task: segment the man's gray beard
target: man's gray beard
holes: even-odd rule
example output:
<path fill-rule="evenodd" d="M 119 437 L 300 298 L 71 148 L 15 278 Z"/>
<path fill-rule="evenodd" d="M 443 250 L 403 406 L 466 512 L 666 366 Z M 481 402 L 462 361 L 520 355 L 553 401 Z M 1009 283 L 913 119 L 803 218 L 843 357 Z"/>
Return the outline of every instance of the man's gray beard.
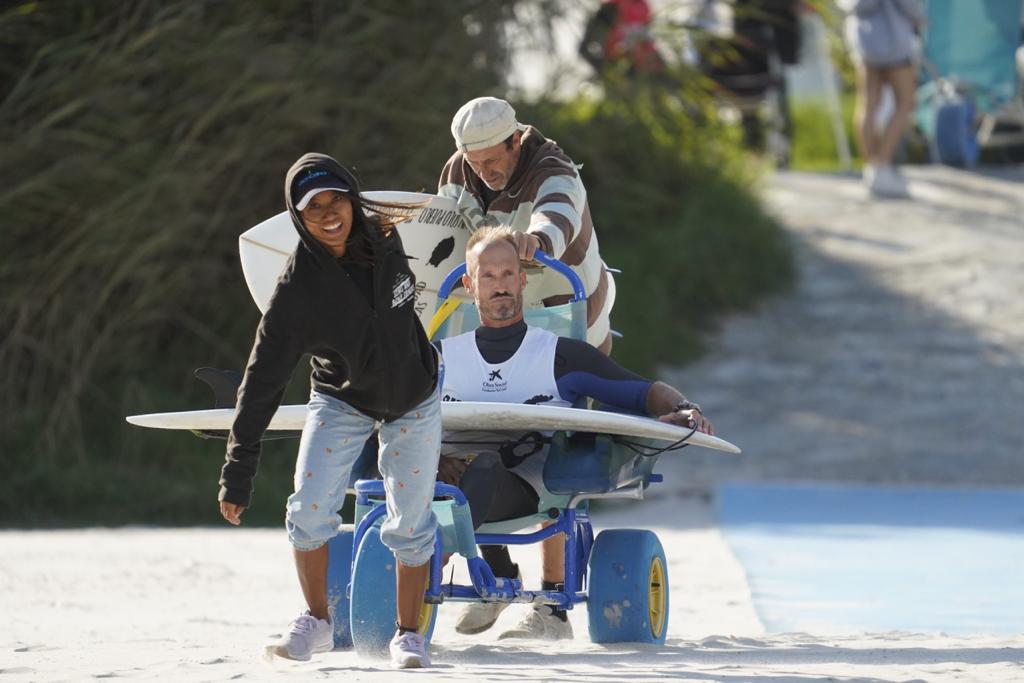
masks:
<path fill-rule="evenodd" d="M 522 307 L 520 298 L 516 298 L 516 300 L 509 304 L 503 304 L 489 308 L 487 312 L 490 319 L 496 321 L 505 321 L 516 317 L 520 312 Z"/>

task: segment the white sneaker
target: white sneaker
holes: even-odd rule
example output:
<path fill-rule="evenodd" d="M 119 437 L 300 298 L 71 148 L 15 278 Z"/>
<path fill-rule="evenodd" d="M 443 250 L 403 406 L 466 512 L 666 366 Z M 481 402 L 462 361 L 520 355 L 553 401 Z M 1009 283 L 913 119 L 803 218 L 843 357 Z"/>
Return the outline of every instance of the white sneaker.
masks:
<path fill-rule="evenodd" d="M 455 630 L 459 633 L 465 635 L 472 635 L 481 633 L 491 628 L 495 623 L 498 617 L 511 603 L 507 602 L 481 602 L 477 603 L 469 603 L 461 613 L 455 625 Z"/>
<path fill-rule="evenodd" d="M 396 632 L 389 644 L 389 650 L 393 665 L 399 669 L 430 667 L 430 663 L 426 648 L 425 638 L 420 634 L 413 632 L 400 633 Z"/>
<path fill-rule="evenodd" d="M 554 640 L 573 639 L 573 629 L 567 619 L 564 621 L 554 614 L 553 608 L 549 605 L 535 605 L 516 627 L 500 634 L 499 639 L 514 638 L 527 638 L 547 640 Z"/>
<path fill-rule="evenodd" d="M 308 661 L 314 653 L 327 652 L 333 650 L 333 624 L 329 621 L 316 618 L 307 611 L 301 614 L 292 622 L 289 633 L 271 647 L 272 653 L 284 658 L 302 661 Z"/>
<path fill-rule="evenodd" d="M 876 170 L 869 189 L 873 195 L 886 198 L 899 198 L 903 199 L 911 197 L 905 179 L 891 166 L 880 166 Z"/>
<path fill-rule="evenodd" d="M 862 180 L 865 186 L 870 189 L 874 183 L 874 180 L 877 173 L 877 167 L 869 163 L 864 163 L 862 171 Z"/>
<path fill-rule="evenodd" d="M 495 623 L 498 617 L 511 603 L 507 602 L 475 602 L 467 605 L 459 616 L 455 626 L 457 632 L 464 635 L 473 635 L 481 633 L 491 628 Z M 514 578 L 521 581 L 523 576 L 516 565 L 516 574 Z M 499 582 L 506 580 L 498 577 Z"/>

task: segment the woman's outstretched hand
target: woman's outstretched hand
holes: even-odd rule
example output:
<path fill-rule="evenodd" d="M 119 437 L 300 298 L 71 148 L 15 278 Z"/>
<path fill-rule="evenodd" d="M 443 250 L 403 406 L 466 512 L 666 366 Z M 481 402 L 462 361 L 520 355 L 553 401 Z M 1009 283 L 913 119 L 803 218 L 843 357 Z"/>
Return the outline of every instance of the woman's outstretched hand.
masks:
<path fill-rule="evenodd" d="M 225 520 L 234 525 L 240 525 L 241 521 L 240 516 L 246 508 L 245 507 L 224 501 L 220 501 L 219 505 L 221 514 Z"/>

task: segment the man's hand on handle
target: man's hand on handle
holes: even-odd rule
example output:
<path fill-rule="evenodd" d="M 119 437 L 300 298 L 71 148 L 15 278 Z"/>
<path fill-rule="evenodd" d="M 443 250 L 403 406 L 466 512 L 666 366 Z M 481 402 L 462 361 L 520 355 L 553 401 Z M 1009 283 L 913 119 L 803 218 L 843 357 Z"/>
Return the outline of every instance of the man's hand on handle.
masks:
<path fill-rule="evenodd" d="M 518 250 L 520 260 L 525 261 L 529 261 L 533 260 L 536 250 L 543 248 L 540 238 L 534 234 L 519 232 L 515 232 L 514 236 Z"/>

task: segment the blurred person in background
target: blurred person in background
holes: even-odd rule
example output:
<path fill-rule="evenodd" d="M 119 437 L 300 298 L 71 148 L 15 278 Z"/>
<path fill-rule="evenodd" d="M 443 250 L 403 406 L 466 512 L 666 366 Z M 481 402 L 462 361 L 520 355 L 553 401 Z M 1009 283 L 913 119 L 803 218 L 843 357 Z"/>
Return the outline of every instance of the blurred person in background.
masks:
<path fill-rule="evenodd" d="M 778 101 L 779 131 L 789 145 L 793 135 L 787 84 L 783 68 L 799 63 L 800 47 L 800 35 L 799 12 L 804 4 L 799 0 L 737 0 L 734 6 L 734 46 L 740 57 L 737 73 L 761 78 L 767 88 L 773 88 Z M 746 107 L 741 112 L 744 144 L 749 149 L 762 152 L 766 147 L 766 124 L 757 108 Z M 785 156 L 776 160 L 779 167 L 788 167 L 788 149 Z"/>
<path fill-rule="evenodd" d="M 651 35 L 652 12 L 646 0 L 604 0 L 588 21 L 579 48 L 580 55 L 599 74 L 618 61 L 626 59 L 629 76 L 664 72 L 666 64 L 658 53 Z"/>
<path fill-rule="evenodd" d="M 927 21 L 922 0 L 839 0 L 839 7 L 848 13 L 845 25 L 846 38 L 857 67 L 857 100 L 855 119 L 860 153 L 864 162 L 864 182 L 874 196 L 902 198 L 910 197 L 906 181 L 893 165 L 893 157 L 915 107 L 915 95 L 917 84 L 917 51 L 916 36 Z M 876 119 L 881 105 L 885 86 L 893 93 L 894 107 L 891 115 L 881 131 L 876 126 Z"/>
<path fill-rule="evenodd" d="M 318 652 L 332 651 L 334 630 L 327 597 L 328 541 L 336 535 L 352 468 L 372 434 L 379 429 L 378 465 L 387 495 L 387 517 L 381 529 L 381 540 L 396 556 L 397 596 L 396 632 L 389 647 L 396 668 L 429 666 L 424 639 L 417 631 L 437 523 L 431 508 L 441 437 L 441 415 L 438 391 L 438 360 L 414 310 L 415 281 L 395 226 L 416 207 L 372 201 L 361 194 L 354 175 L 328 155 L 306 154 L 291 167 L 285 180 L 285 202 L 300 238 L 262 318 L 240 388 L 220 483 L 219 504 L 223 518 L 236 526 L 250 504 L 263 434 L 281 401 L 290 376 L 304 354 L 312 354 L 311 392 L 297 456 L 293 494 L 287 499 L 285 524 L 307 609 L 293 621 L 288 633 L 270 650 L 281 657 L 305 661 Z"/>
<path fill-rule="evenodd" d="M 503 225 L 514 231 L 521 259 L 529 261 L 538 248 L 571 267 L 582 281 L 587 297 L 587 341 L 608 355 L 612 342 L 609 317 L 614 298 L 609 297 L 610 277 L 602 260 L 584 186 L 577 166 L 553 140 L 548 139 L 534 127 L 518 123 L 514 109 L 506 100 L 481 96 L 464 104 L 453 117 L 451 129 L 457 149 L 444 166 L 438 182 L 438 195 L 455 199 L 459 213 L 470 230 Z M 564 279 L 557 275 L 544 299 L 544 305 L 561 305 L 570 299 Z"/>
<path fill-rule="evenodd" d="M 701 71 L 714 83 L 716 96 L 737 109 L 740 117 L 744 146 L 757 154 L 767 153 L 779 168 L 787 168 L 790 162 L 793 130 L 785 68 L 799 63 L 801 44 L 800 13 L 810 9 L 800 0 L 704 0 L 696 20 L 699 30 L 696 45 Z"/>

